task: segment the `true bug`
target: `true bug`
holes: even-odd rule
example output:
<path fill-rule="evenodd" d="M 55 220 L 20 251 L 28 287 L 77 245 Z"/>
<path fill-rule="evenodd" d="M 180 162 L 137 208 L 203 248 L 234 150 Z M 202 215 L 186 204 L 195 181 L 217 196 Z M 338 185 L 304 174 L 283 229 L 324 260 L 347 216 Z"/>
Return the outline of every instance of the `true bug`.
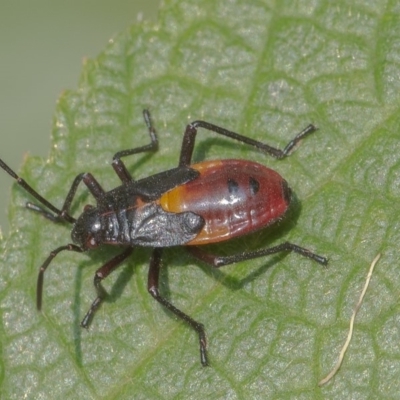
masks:
<path fill-rule="evenodd" d="M 126 247 L 121 253 L 110 260 L 95 272 L 94 281 L 97 296 L 82 321 L 81 326 L 87 329 L 95 313 L 107 294 L 101 282 L 129 256 L 137 246 L 153 247 L 148 276 L 148 291 L 156 300 L 198 332 L 200 347 L 200 357 L 203 367 L 208 365 L 206 338 L 204 326 L 177 308 L 159 293 L 159 276 L 163 247 L 184 246 L 196 258 L 216 268 L 241 261 L 281 252 L 294 251 L 323 265 L 327 265 L 327 259 L 297 245 L 287 242 L 269 248 L 222 257 L 209 254 L 198 246 L 206 244 L 220 242 L 252 232 L 273 224 L 283 218 L 291 202 L 292 193 L 287 183 L 278 173 L 255 162 L 235 159 L 208 161 L 191 164 L 197 130 L 202 128 L 254 147 L 278 159 L 286 157 L 298 142 L 317 129 L 310 124 L 281 150 L 207 122 L 198 120 L 187 125 L 183 138 L 178 167 L 140 180 L 135 181 L 121 160 L 125 156 L 146 152 L 155 152 L 158 148 L 158 140 L 148 111 L 144 109 L 143 114 L 150 136 L 150 144 L 116 153 L 111 164 L 123 184 L 106 193 L 91 173 L 80 173 L 74 180 L 61 209 L 57 208 L 37 192 L 0 159 L 0 167 L 15 179 L 20 186 L 41 203 L 43 207 L 27 202 L 26 207 L 54 222 L 64 221 L 73 224 L 71 236 L 74 242 L 54 249 L 40 268 L 37 283 L 37 309 L 41 310 L 44 272 L 57 254 L 64 250 L 82 252 L 107 244 Z M 69 210 L 77 189 L 82 180 L 96 200 L 96 206 L 86 205 L 81 215 L 76 219 L 70 215 Z"/>

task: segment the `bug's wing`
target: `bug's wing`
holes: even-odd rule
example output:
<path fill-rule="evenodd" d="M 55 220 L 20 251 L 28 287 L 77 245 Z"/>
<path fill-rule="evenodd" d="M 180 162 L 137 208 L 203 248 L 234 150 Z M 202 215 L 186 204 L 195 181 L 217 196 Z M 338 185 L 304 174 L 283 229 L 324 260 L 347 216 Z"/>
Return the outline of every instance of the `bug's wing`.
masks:
<path fill-rule="evenodd" d="M 159 173 L 143 179 L 139 180 L 134 184 L 135 192 L 137 194 L 147 201 L 152 201 L 157 199 L 164 193 L 176 187 L 184 184 L 197 178 L 200 174 L 197 170 L 187 167 L 178 167 L 173 169 Z"/>
<path fill-rule="evenodd" d="M 204 225 L 204 219 L 199 215 L 191 212 L 173 213 L 166 212 L 162 207 L 154 202 L 151 202 L 135 209 L 135 217 L 129 219 L 129 235 L 131 245 L 154 247 L 168 247 L 182 245 L 186 244 L 195 238 Z"/>

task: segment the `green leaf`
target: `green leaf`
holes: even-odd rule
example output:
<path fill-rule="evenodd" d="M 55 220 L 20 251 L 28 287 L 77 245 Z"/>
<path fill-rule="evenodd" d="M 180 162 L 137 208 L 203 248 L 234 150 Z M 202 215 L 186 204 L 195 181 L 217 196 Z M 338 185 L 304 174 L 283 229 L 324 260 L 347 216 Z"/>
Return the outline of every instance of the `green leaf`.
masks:
<path fill-rule="evenodd" d="M 79 323 L 95 296 L 92 282 L 95 270 L 117 253 L 113 248 L 81 254 L 62 251 L 46 270 L 42 314 L 35 311 L 36 272 L 51 250 L 70 242 L 69 227 L 51 223 L 23 208 L 30 196 L 14 184 L 10 212 L 12 231 L 1 243 L 0 305 L 1 315 L 1 391 L 4 398 L 138 399 L 397 398 L 400 388 L 400 310 L 398 304 L 400 280 L 398 269 L 400 176 L 399 47 L 400 12 L 396 2 L 336 2 L 303 0 L 298 2 L 198 1 L 167 1 L 161 12 L 158 25 L 139 24 L 115 38 L 97 59 L 85 62 L 78 89 L 64 93 L 56 106 L 51 153 L 47 161 L 28 157 L 20 174 L 48 200 L 60 207 L 75 175 L 89 170 L 107 191 L 120 184 L 110 164 L 114 152 L 146 144 L 150 141 L 141 114 L 143 108 L 150 108 L 160 141 L 159 153 L 127 158 L 126 163 L 135 177 L 144 177 L 177 165 L 183 130 L 188 122 L 201 118 L 281 148 L 310 121 L 318 126 L 320 131 L 303 141 L 292 156 L 280 162 L 243 145 L 201 131 L 194 159 L 238 157 L 255 160 L 279 171 L 288 181 L 299 199 L 298 211 L 279 227 L 212 249 L 222 253 L 263 247 L 289 240 L 330 258 L 329 269 L 294 254 L 243 262 L 214 271 L 189 257 L 181 248 L 166 250 L 160 289 L 175 305 L 206 326 L 211 367 L 200 367 L 197 334 L 160 307 L 147 293 L 147 271 L 150 249 L 139 249 L 104 283 L 111 295 L 96 315 L 89 331 L 80 330 Z M 354 337 L 341 369 L 332 382 L 320 389 L 316 384 L 333 366 L 347 334 L 349 317 L 357 300 L 370 263 L 378 251 L 383 253 L 356 321 Z M 77 216 L 84 205 L 94 201 L 82 188 L 71 212 Z"/>

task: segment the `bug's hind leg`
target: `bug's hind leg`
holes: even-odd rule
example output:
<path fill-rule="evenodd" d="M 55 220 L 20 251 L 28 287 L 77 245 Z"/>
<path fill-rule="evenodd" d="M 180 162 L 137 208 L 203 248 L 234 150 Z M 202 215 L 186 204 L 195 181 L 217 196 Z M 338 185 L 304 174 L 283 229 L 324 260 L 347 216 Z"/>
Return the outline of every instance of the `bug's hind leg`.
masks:
<path fill-rule="evenodd" d="M 230 256 L 218 256 L 204 252 L 203 250 L 196 246 L 187 246 L 186 249 L 194 256 L 198 259 L 208 264 L 213 267 L 217 268 L 234 263 L 242 261 L 256 258 L 283 252 L 295 252 L 307 258 L 309 258 L 317 262 L 322 265 L 328 265 L 328 260 L 327 258 L 316 254 L 305 248 L 289 242 L 285 242 L 276 246 L 251 252 L 244 252 Z"/>
<path fill-rule="evenodd" d="M 281 159 L 289 155 L 292 149 L 304 138 L 318 129 L 315 126 L 311 124 L 300 132 L 287 144 L 283 150 L 279 149 L 237 133 L 204 121 L 199 120 L 191 123 L 192 124 L 187 125 L 182 142 L 179 166 L 186 166 L 190 165 L 194 148 L 198 128 L 202 128 L 232 139 L 255 147 L 263 152 L 268 154 L 278 159 Z"/>

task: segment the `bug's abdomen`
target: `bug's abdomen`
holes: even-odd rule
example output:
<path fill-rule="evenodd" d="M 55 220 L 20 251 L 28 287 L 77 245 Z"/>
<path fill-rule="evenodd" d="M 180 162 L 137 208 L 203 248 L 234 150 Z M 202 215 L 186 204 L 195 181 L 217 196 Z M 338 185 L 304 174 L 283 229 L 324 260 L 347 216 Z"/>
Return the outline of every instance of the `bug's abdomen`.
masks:
<path fill-rule="evenodd" d="M 203 217 L 205 221 L 204 227 L 196 237 L 187 245 L 197 245 L 217 242 L 227 240 L 265 227 L 279 220 L 286 212 L 290 202 L 291 192 L 285 180 L 276 172 L 260 164 L 249 161 L 232 159 L 228 160 L 205 161 L 190 166 L 200 172 L 200 176 L 192 181 L 177 187 L 162 195 L 160 199 L 160 204 L 164 210 L 171 212 L 181 212 L 190 211 Z"/>

